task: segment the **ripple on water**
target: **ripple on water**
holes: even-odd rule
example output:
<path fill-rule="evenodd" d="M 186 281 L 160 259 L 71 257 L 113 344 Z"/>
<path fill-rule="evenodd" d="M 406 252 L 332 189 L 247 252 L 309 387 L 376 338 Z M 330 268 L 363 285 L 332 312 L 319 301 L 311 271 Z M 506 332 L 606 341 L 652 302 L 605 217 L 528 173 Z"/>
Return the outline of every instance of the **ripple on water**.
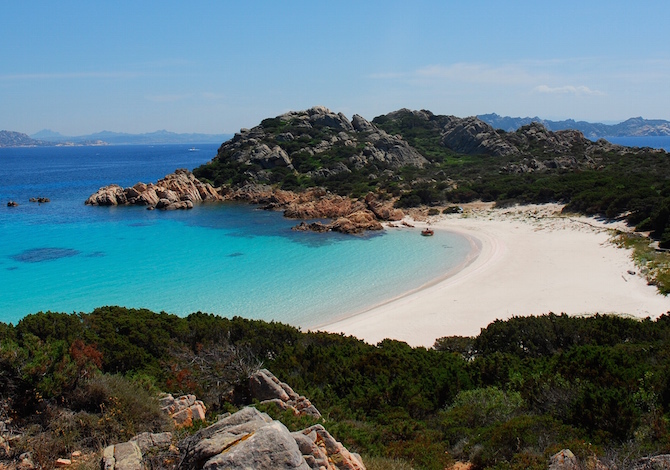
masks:
<path fill-rule="evenodd" d="M 77 256 L 81 252 L 75 249 L 63 248 L 46 247 L 40 248 L 29 249 L 10 257 L 16 261 L 28 263 L 36 263 L 56 260 L 62 258 Z"/>

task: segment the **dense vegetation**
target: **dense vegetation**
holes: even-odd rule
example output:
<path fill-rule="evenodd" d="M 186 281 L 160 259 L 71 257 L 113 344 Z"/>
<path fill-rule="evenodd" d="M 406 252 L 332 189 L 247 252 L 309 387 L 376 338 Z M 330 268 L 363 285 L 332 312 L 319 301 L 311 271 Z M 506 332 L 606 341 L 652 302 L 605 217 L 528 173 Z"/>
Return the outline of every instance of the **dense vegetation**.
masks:
<path fill-rule="evenodd" d="M 519 156 L 459 155 L 444 147 L 440 140 L 440 132 L 445 116 L 433 116 L 426 121 L 408 112 L 395 119 L 380 116 L 372 120 L 376 125 L 390 133 L 399 134 L 432 162 L 432 166 L 417 174 L 417 178 L 430 175 L 434 180 L 424 179 L 402 194 L 398 205 L 405 206 L 468 202 L 473 200 L 496 201 L 502 204 L 559 202 L 567 204 L 566 211 L 616 218 L 622 216 L 641 231 L 652 231 L 652 236 L 660 240 L 663 246 L 670 246 L 670 161 L 666 153 L 648 150 L 626 153 L 611 151 L 593 156 L 598 165 L 580 166 L 574 169 L 550 169 L 542 171 L 512 172 L 501 170 L 519 162 Z M 526 151 L 534 160 L 545 161 L 555 158 L 556 154 L 539 145 Z M 573 157 L 579 159 L 585 156 L 578 146 L 572 146 Z M 445 184 L 445 178 L 452 180 L 457 188 Z M 512 132 L 508 140 L 514 142 L 519 139 Z"/>
<path fill-rule="evenodd" d="M 298 191 L 311 187 L 320 186 L 338 194 L 359 197 L 376 190 L 388 183 L 393 175 L 382 173 L 388 167 L 379 162 L 372 165 L 352 166 L 349 161 L 350 157 L 362 151 L 365 146 L 365 135 L 352 131 L 345 131 L 324 126 L 318 126 L 307 129 L 298 122 L 283 121 L 278 118 L 270 118 L 262 121 L 259 127 L 263 130 L 264 136 L 271 145 L 278 145 L 290 155 L 294 170 L 279 166 L 264 171 L 261 167 L 253 163 L 236 161 L 233 156 L 238 149 L 226 149 L 224 144 L 214 160 L 193 170 L 194 175 L 217 186 L 225 185 L 236 186 L 251 182 L 260 182 L 273 184 L 285 190 Z M 343 132 L 355 143 L 352 147 L 339 142 L 326 150 L 317 150 L 318 145 Z M 279 135 L 288 133 L 298 136 L 295 140 L 278 142 L 275 140 Z M 310 152 L 303 151 L 308 147 Z M 342 167 L 348 170 L 341 172 Z"/>
<path fill-rule="evenodd" d="M 449 337 L 438 339 L 432 349 L 412 348 L 402 342 L 385 340 L 374 346 L 342 335 L 300 331 L 287 325 L 236 318 L 228 319 L 197 312 L 185 318 L 111 306 L 80 314 L 42 313 L 27 316 L 15 326 L 0 324 L 0 392 L 2 412 L 13 417 L 12 426 L 25 430 L 25 445 L 33 445 L 50 457 L 82 445 L 92 449 L 136 432 L 164 427 L 149 397 L 158 390 L 195 393 L 205 400 L 212 414 L 245 403 L 245 377 L 262 364 L 301 393 L 309 397 L 325 417 L 325 426 L 351 449 L 370 456 L 382 456 L 409 461 L 417 468 L 441 468 L 455 459 L 471 460 L 479 468 L 545 468 L 548 456 L 567 446 L 581 458 L 597 455 L 605 459 L 622 460 L 646 454 L 670 451 L 670 433 L 667 427 L 670 409 L 670 317 L 664 316 L 655 321 L 606 316 L 578 318 L 555 314 L 492 322 L 477 338 Z M 289 426 L 298 426 L 294 417 L 280 415 Z"/>

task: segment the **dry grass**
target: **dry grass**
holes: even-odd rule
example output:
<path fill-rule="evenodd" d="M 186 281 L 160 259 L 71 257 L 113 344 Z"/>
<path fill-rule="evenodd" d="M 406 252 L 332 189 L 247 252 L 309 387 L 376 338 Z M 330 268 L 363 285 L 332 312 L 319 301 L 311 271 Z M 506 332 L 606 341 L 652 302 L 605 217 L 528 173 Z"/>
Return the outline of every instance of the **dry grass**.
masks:
<path fill-rule="evenodd" d="M 393 459 L 384 457 L 380 457 L 362 456 L 362 458 L 367 470 L 413 470 L 414 468 L 408 462 L 398 459 Z"/>
<path fill-rule="evenodd" d="M 620 233 L 615 236 L 613 240 L 616 245 L 624 248 L 633 249 L 633 258 L 642 275 L 644 275 L 650 285 L 655 285 L 662 294 L 667 295 L 670 293 L 670 252 L 657 250 L 649 238 L 640 234 L 634 233 Z"/>

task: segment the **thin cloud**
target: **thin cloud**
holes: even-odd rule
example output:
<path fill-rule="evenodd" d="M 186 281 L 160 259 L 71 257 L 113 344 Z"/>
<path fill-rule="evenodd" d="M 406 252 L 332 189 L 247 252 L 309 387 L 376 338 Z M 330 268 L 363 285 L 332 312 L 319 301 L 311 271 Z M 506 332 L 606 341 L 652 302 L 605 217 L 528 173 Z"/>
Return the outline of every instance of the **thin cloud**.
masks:
<path fill-rule="evenodd" d="M 447 66 L 439 65 L 433 65 L 422 68 L 415 72 L 415 76 L 420 78 L 481 83 L 492 83 L 519 84 L 531 82 L 535 78 L 526 68 L 513 64 L 501 65 L 497 66 L 485 64 L 473 63 L 458 63 Z"/>
<path fill-rule="evenodd" d="M 451 83 L 466 83 L 504 85 L 531 87 L 539 83 L 579 81 L 584 80 L 584 70 L 592 72 L 599 69 L 594 64 L 600 63 L 597 58 L 564 58 L 562 59 L 525 60 L 500 63 L 461 62 L 450 64 L 432 64 L 404 73 L 377 73 L 369 74 L 366 78 L 380 80 L 404 80 L 425 84 L 450 82 Z M 574 87 L 577 91 L 588 94 L 586 87 Z"/>
<path fill-rule="evenodd" d="M 378 80 L 403 80 L 423 83 L 442 82 L 486 83 L 516 85 L 529 85 L 548 78 L 545 73 L 531 73 L 528 64 L 515 63 L 495 65 L 480 63 L 454 63 L 456 64 L 444 65 L 436 64 L 423 67 L 407 73 L 377 73 L 369 74 L 366 78 Z"/>
<path fill-rule="evenodd" d="M 540 85 L 533 88 L 532 92 L 536 93 L 545 94 L 561 94 L 584 95 L 601 96 L 605 94 L 600 91 L 596 90 L 592 90 L 586 86 L 571 86 L 571 85 L 556 87 L 552 87 L 545 85 Z"/>

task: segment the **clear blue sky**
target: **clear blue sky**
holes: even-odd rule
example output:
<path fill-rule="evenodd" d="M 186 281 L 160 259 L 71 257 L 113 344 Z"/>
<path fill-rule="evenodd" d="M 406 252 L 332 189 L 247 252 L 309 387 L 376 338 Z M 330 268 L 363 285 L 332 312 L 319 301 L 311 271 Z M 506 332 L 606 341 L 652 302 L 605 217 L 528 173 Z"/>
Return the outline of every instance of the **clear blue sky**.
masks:
<path fill-rule="evenodd" d="M 357 112 L 368 119 L 404 107 L 462 116 L 494 112 L 503 115 L 616 122 L 634 116 L 670 119 L 670 4 L 667 0 L 547 1 L 422 0 L 404 1 L 163 1 L 20 1 L 3 1 L 0 36 L 0 129 L 32 133 L 47 128 L 72 136 L 104 130 L 139 133 L 163 129 L 178 132 L 230 133 L 286 111 L 322 105 L 350 116 Z"/>

